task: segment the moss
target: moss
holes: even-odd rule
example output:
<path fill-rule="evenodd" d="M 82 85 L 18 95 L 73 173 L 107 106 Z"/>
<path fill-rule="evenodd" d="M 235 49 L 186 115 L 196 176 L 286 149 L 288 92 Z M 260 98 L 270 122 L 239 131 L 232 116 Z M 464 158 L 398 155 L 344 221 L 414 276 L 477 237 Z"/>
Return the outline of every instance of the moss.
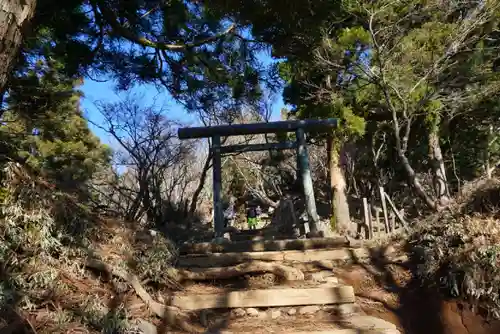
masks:
<path fill-rule="evenodd" d="M 337 221 L 335 215 L 332 215 L 330 219 L 330 226 L 332 231 L 336 231 L 337 229 Z"/>
<path fill-rule="evenodd" d="M 0 203 L 5 203 L 5 202 L 9 196 L 9 193 L 8 189 L 4 187 L 0 187 Z"/>

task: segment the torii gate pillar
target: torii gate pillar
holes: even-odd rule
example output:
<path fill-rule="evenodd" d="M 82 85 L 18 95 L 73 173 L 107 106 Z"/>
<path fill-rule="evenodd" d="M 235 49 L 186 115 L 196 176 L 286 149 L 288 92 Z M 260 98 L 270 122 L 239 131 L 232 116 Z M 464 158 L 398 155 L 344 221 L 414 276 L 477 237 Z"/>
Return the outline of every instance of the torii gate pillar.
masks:
<path fill-rule="evenodd" d="M 306 141 L 305 130 L 310 129 L 322 130 L 336 128 L 338 123 L 336 119 L 328 119 L 324 120 L 303 120 L 245 124 L 227 125 L 208 127 L 201 127 L 179 128 L 178 133 L 179 139 L 212 138 L 211 152 L 213 157 L 213 200 L 215 237 L 221 237 L 224 232 L 224 222 L 221 191 L 222 187 L 221 158 L 222 154 L 237 152 L 292 149 L 297 149 L 297 163 L 302 182 L 310 228 L 313 233 L 318 232 L 318 228 L 319 218 L 316 210 L 316 206 Z M 295 142 L 284 142 L 265 144 L 243 145 L 221 146 L 221 137 L 228 136 L 256 134 L 278 133 L 295 132 L 296 136 Z"/>

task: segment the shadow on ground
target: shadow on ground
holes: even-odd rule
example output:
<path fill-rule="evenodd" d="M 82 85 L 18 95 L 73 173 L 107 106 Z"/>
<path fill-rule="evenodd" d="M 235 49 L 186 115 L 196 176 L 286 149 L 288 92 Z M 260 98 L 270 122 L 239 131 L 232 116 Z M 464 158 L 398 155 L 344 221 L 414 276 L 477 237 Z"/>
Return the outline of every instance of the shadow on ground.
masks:
<path fill-rule="evenodd" d="M 363 303 L 362 299 L 382 305 L 380 309 L 363 307 L 368 314 L 379 317 L 396 324 L 403 334 L 490 334 L 500 333 L 500 321 L 487 321 L 483 314 L 473 312 L 469 304 L 462 301 L 444 298 L 437 290 L 424 287 L 421 282 L 414 274 L 415 263 L 407 262 L 393 262 L 385 256 L 386 249 L 371 250 L 370 262 L 358 260 L 353 252 L 352 257 L 352 264 L 342 270 L 345 274 L 341 277 L 345 283 L 354 286 L 359 303 Z M 368 287 L 373 287 L 373 291 L 366 291 Z M 390 296 L 395 297 L 392 301 Z"/>
<path fill-rule="evenodd" d="M 423 287 L 420 280 L 413 275 L 414 264 L 408 261 L 402 262 L 396 262 L 387 258 L 385 248 L 371 250 L 370 261 L 357 259 L 353 251 L 350 263 L 340 266 L 334 270 L 345 284 L 353 286 L 356 292 L 357 302 L 366 314 L 391 322 L 397 326 L 401 333 L 410 334 L 500 334 L 500 321 L 488 321 L 484 314 L 473 312 L 471 306 L 463 301 L 446 298 L 437 291 L 432 289 Z M 229 312 L 219 312 L 208 310 L 203 310 L 195 315 L 194 319 L 211 317 L 215 320 L 210 323 L 202 321 L 207 333 L 218 333 L 224 330 L 230 329 L 232 320 Z M 248 284 L 249 279 L 242 279 L 239 283 L 225 286 L 233 290 L 248 290 L 256 287 Z M 337 315 L 332 315 L 331 322 L 342 328 L 348 328 Z M 261 321 L 257 318 L 245 318 L 250 322 Z"/>

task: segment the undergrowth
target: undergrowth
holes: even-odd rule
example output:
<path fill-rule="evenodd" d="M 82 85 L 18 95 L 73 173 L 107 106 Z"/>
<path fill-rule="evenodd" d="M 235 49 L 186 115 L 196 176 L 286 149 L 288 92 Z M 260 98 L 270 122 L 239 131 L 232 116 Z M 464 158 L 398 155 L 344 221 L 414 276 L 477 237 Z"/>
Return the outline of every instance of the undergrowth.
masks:
<path fill-rule="evenodd" d="M 469 186 L 466 190 L 449 209 L 429 217 L 417 225 L 409 238 L 413 257 L 418 262 L 417 276 L 425 284 L 437 288 L 449 297 L 463 299 L 476 307 L 487 311 L 489 315 L 495 318 L 500 318 L 500 214 L 500 180 L 481 180 Z"/>
<path fill-rule="evenodd" d="M 137 300 L 131 300 L 136 304 L 131 311 L 129 307 L 130 297 L 128 285 L 113 278 L 101 279 L 102 274 L 89 271 L 84 264 L 89 256 L 98 257 L 110 265 L 120 267 L 137 275 L 143 282 L 149 281 L 169 287 L 174 284 L 166 273 L 175 261 L 176 253 L 174 245 L 162 236 L 149 233 L 139 226 L 96 216 L 80 195 L 61 192 L 46 182 L 30 175 L 22 168 L 14 164 L 9 164 L 5 172 L 8 177 L 1 190 L 0 221 L 0 331 L 19 317 L 23 319 L 20 323 L 38 333 L 66 333 L 74 331 L 89 333 L 132 333 L 134 320 L 149 316 L 146 305 L 137 306 Z M 117 292 L 117 283 L 126 287 Z"/>

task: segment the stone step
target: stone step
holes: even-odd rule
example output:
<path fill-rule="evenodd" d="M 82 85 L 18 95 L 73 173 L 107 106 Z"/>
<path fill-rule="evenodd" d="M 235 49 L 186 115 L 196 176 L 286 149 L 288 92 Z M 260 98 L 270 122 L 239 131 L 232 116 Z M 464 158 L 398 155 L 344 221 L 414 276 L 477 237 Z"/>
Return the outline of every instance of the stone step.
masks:
<path fill-rule="evenodd" d="M 286 235 L 282 233 L 278 233 L 274 230 L 267 228 L 257 230 L 245 230 L 233 231 L 229 232 L 230 234 L 230 239 L 232 242 L 253 240 L 257 241 L 258 240 L 281 240 L 294 239 L 293 235 Z"/>
<path fill-rule="evenodd" d="M 354 241 L 350 242 L 343 237 L 335 237 L 333 238 L 322 238 L 300 239 L 274 240 L 249 240 L 232 242 L 214 243 L 207 242 L 203 243 L 184 243 L 179 249 L 180 255 L 193 254 L 225 253 L 244 252 L 282 251 L 287 250 L 302 250 L 325 249 L 335 249 L 345 247 L 358 248 L 363 245 L 359 242 Z"/>
<path fill-rule="evenodd" d="M 198 254 L 183 255 L 178 258 L 177 266 L 182 267 L 195 267 L 202 268 L 230 266 L 252 261 L 279 261 L 288 262 L 307 263 L 321 261 L 344 261 L 364 259 L 369 258 L 370 254 L 369 250 L 362 248 L 342 248 L 340 249 L 332 249 L 330 250 L 318 249 L 303 251 L 294 250 L 280 251 L 249 252 Z"/>
<path fill-rule="evenodd" d="M 231 236 L 235 235 L 248 236 L 264 235 L 266 231 L 265 229 L 257 229 L 253 230 L 240 230 L 233 232 L 231 232 Z"/>
<path fill-rule="evenodd" d="M 231 242 L 251 241 L 261 241 L 265 240 L 270 241 L 275 240 L 277 239 L 271 236 L 257 235 L 241 235 L 237 234 L 235 235 L 231 235 L 230 238 Z"/>
<path fill-rule="evenodd" d="M 300 332 L 285 330 L 287 331 L 278 332 L 274 331 L 271 333 L 276 334 L 280 333 L 281 334 L 400 334 L 400 331 L 396 329 L 388 329 L 372 330 L 350 329 L 331 329 L 333 330 L 317 331 L 300 331 Z M 237 334 L 236 332 L 226 331 L 221 331 L 217 332 L 206 332 L 206 334 Z M 256 332 L 244 332 L 238 331 L 238 334 L 256 334 Z"/>
<path fill-rule="evenodd" d="M 316 331 L 312 330 L 302 331 L 293 331 L 293 322 L 290 323 L 290 328 L 286 330 L 280 331 L 272 330 L 267 333 L 294 334 L 400 334 L 400 333 L 393 324 L 387 323 L 385 328 L 373 329 L 351 328 L 347 329 L 343 328 L 337 328 L 325 330 L 320 330 Z M 154 325 L 144 320 L 140 322 L 138 328 L 140 334 L 159 334 L 158 328 Z M 252 334 L 265 333 L 265 332 L 253 330 L 238 331 L 222 330 L 210 330 L 204 333 L 207 334 Z"/>
<path fill-rule="evenodd" d="M 277 324 L 276 320 L 267 320 L 267 322 L 259 323 L 257 317 L 255 321 L 250 321 L 243 319 L 238 323 L 232 323 L 227 330 L 218 332 L 227 334 L 238 333 L 269 333 L 300 334 L 312 333 L 321 334 L 399 334 L 400 332 L 395 325 L 387 321 L 375 317 L 363 315 L 356 315 L 345 318 L 328 320 L 311 318 L 311 326 L 302 321 L 296 322 L 292 319 L 282 319 L 279 327 L 287 329 L 279 330 L 275 325 Z M 232 326 L 238 328 L 240 324 L 246 327 L 244 331 L 240 329 L 236 330 L 232 330 Z M 269 328 L 265 332 L 261 328 Z"/>
<path fill-rule="evenodd" d="M 276 307 L 306 305 L 318 305 L 339 304 L 354 303 L 355 299 L 354 289 L 350 286 L 339 286 L 326 286 L 314 288 L 276 288 L 261 290 L 232 291 L 223 293 L 209 294 L 187 295 L 177 294 L 170 298 L 170 305 L 185 310 L 220 309 L 237 308 L 266 307 Z"/>

